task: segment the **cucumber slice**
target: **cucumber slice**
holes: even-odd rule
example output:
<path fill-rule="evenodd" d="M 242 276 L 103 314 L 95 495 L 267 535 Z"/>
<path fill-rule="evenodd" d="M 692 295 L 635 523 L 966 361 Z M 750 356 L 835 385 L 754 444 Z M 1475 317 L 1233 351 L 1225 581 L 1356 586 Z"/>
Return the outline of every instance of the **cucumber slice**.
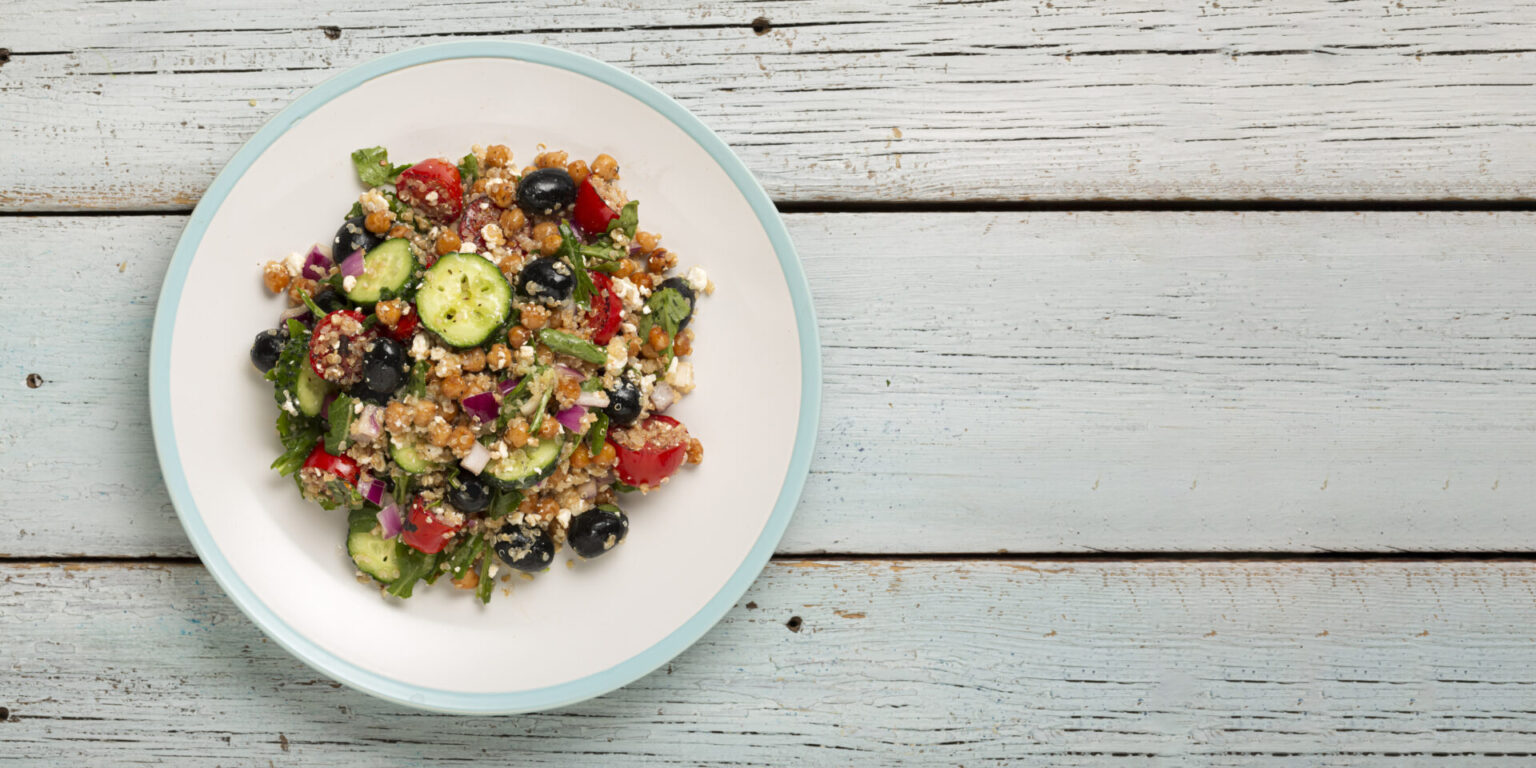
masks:
<path fill-rule="evenodd" d="M 557 467 L 563 444 L 562 437 L 541 440 L 537 446 L 527 447 L 510 452 L 507 457 L 490 461 L 482 471 L 481 478 L 487 478 L 505 490 L 518 490 L 532 487 L 552 474 Z"/>
<path fill-rule="evenodd" d="M 429 461 L 421 456 L 419 446 L 415 441 L 398 438 L 390 438 L 390 445 L 391 459 L 405 471 L 410 474 L 421 474 L 439 469 L 441 464 Z"/>
<path fill-rule="evenodd" d="M 331 385 L 315 374 L 312 368 L 306 361 L 300 368 L 294 387 L 294 391 L 300 411 L 305 415 L 311 417 L 319 416 L 323 408 L 325 397 L 331 390 Z"/>
<path fill-rule="evenodd" d="M 403 238 L 396 238 L 385 241 L 366 253 L 364 257 L 364 273 L 356 279 L 352 289 L 346 292 L 347 298 L 354 303 L 365 304 L 377 302 L 385 289 L 398 294 L 408 283 L 417 266 L 409 241 Z"/>
<path fill-rule="evenodd" d="M 379 581 L 389 583 L 400 577 L 400 567 L 398 553 L 398 542 L 394 539 L 385 539 L 371 532 L 354 532 L 349 534 L 347 541 L 348 552 L 359 570 Z"/>
<path fill-rule="evenodd" d="M 509 318 L 512 308 L 512 288 L 497 266 L 483 257 L 474 254 L 452 253 L 441 257 L 426 273 L 417 294 L 417 308 L 422 324 L 451 346 L 463 348 L 481 344 L 498 332 Z"/>

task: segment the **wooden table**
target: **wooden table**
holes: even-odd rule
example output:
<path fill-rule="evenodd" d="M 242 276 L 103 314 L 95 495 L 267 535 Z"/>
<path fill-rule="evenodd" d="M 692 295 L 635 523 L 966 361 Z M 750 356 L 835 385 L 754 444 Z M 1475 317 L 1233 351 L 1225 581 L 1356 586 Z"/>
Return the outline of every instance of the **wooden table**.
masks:
<path fill-rule="evenodd" d="M 11 0 L 0 9 L 0 388 L 0 489 L 0 763 L 245 765 L 632 764 L 1529 765 L 1536 752 L 1536 264 L 1536 4 L 1495 1 L 1218 3 L 671 0 L 633 4 L 410 2 L 115 2 Z M 472 36 L 554 44 L 621 65 L 682 101 L 731 143 L 782 206 L 811 280 L 825 344 L 825 405 L 811 478 L 779 556 L 722 624 L 664 669 L 613 694 L 556 713 L 479 719 L 410 712 L 337 687 L 265 640 L 199 567 L 162 488 L 148 428 L 145 371 L 153 305 L 174 241 L 211 176 L 265 119 L 340 68 L 417 44 Z"/>

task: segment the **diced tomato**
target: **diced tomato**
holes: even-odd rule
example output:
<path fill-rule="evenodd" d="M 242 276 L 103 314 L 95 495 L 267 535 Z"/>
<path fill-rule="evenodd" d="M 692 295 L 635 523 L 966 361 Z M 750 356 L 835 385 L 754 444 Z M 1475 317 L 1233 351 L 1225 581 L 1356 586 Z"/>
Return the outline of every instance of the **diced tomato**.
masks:
<path fill-rule="evenodd" d="M 598 236 L 607 232 L 608 223 L 619 216 L 602 199 L 589 179 L 584 179 L 578 187 L 574 210 L 574 219 L 577 226 L 589 236 Z"/>
<path fill-rule="evenodd" d="M 590 276 L 596 290 L 591 299 L 591 306 L 588 316 L 588 324 L 592 331 L 591 342 L 600 346 L 606 346 L 616 333 L 621 323 L 623 306 L 622 302 L 614 291 L 611 278 L 606 274 L 599 272 L 592 272 Z"/>
<path fill-rule="evenodd" d="M 387 330 L 388 335 L 401 342 L 408 342 L 411 338 L 419 324 L 419 317 L 413 305 L 409 314 L 404 314 L 397 323 L 394 329 Z"/>
<path fill-rule="evenodd" d="M 354 484 L 358 473 L 358 467 L 355 461 L 349 457 L 332 455 L 325 450 L 323 442 L 317 442 L 302 466 L 305 469 L 315 469 L 336 475 L 350 484 Z"/>
<path fill-rule="evenodd" d="M 327 315 L 316 323 L 310 340 L 309 357 L 311 366 L 316 375 L 327 381 L 347 386 L 354 384 L 361 375 L 361 368 L 367 340 L 374 332 L 366 328 L 353 333 L 345 333 L 338 326 L 346 318 L 361 324 L 365 316 L 357 310 L 337 310 Z M 338 355 L 338 361 L 326 365 L 325 360 L 332 352 Z"/>
<path fill-rule="evenodd" d="M 619 479 L 626 484 L 638 487 L 654 488 L 678 469 L 686 458 L 689 439 L 688 432 L 684 429 L 671 430 L 670 439 L 659 441 L 647 441 L 641 449 L 628 448 L 616 441 L 609 440 L 616 450 L 618 462 L 616 472 Z M 630 429 L 638 430 L 643 434 L 653 431 L 654 425 L 661 424 L 681 427 L 680 423 L 668 416 L 656 414 Z"/>
<path fill-rule="evenodd" d="M 463 207 L 462 179 L 458 168 L 447 162 L 436 158 L 423 161 L 402 172 L 396 182 L 397 196 L 403 201 L 426 212 L 432 218 L 441 223 L 451 222 L 459 217 Z"/>
<path fill-rule="evenodd" d="M 418 496 L 412 502 L 400 535 L 403 542 L 423 553 L 432 554 L 440 552 L 452 536 L 462 525 L 457 526 L 448 524 L 435 511 L 427 509 L 423 500 Z"/>

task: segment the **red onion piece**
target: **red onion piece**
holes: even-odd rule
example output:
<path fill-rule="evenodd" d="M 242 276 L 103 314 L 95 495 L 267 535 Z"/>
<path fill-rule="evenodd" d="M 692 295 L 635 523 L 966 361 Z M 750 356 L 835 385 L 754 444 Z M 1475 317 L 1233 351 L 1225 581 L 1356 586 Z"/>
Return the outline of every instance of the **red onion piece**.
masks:
<path fill-rule="evenodd" d="M 357 418 L 353 420 L 349 430 L 349 435 L 365 443 L 370 443 L 379 437 L 382 433 L 382 407 L 372 404 L 365 404 Z"/>
<path fill-rule="evenodd" d="M 297 306 L 287 308 L 279 315 L 279 325 L 285 325 L 287 320 L 292 319 L 298 320 L 302 323 L 307 324 L 309 312 L 306 305 L 301 304 Z"/>
<path fill-rule="evenodd" d="M 632 243 L 628 248 L 628 255 L 633 256 L 638 255 L 642 249 L 640 245 L 636 243 Z"/>
<path fill-rule="evenodd" d="M 595 498 L 597 491 L 597 482 L 590 480 L 578 487 L 581 498 L 587 500 Z"/>
<path fill-rule="evenodd" d="M 384 484 L 371 478 L 366 476 L 358 483 L 358 488 L 361 495 L 369 502 L 375 504 L 381 504 L 386 489 Z"/>
<path fill-rule="evenodd" d="M 503 381 L 498 384 L 498 393 L 504 396 L 516 388 L 521 381 L 521 377 L 514 377 Z"/>
<path fill-rule="evenodd" d="M 600 390 L 591 392 L 582 392 L 576 400 L 576 404 L 590 408 L 603 408 L 608 406 L 609 402 L 609 395 L 605 392 Z"/>
<path fill-rule="evenodd" d="M 391 496 L 378 513 L 377 518 L 383 530 L 384 538 L 388 539 L 393 538 L 399 534 L 403 526 L 400 509 Z"/>
<path fill-rule="evenodd" d="M 482 422 L 492 422 L 498 417 L 499 407 L 495 394 L 490 392 L 481 392 L 461 399 L 461 405 L 465 412 L 478 419 Z"/>
<path fill-rule="evenodd" d="M 475 443 L 470 452 L 461 462 L 461 466 L 467 471 L 476 475 L 480 474 L 491 458 L 489 450 L 483 445 L 477 442 Z"/>
<path fill-rule="evenodd" d="M 559 411 L 556 415 L 556 419 L 567 429 L 573 432 L 579 432 L 581 429 L 581 422 L 586 413 L 586 409 L 579 405 Z"/>
<path fill-rule="evenodd" d="M 365 262 L 363 252 L 359 250 L 349 255 L 342 263 L 340 267 L 340 273 L 345 277 L 351 277 L 358 278 L 363 275 L 365 268 Z"/>
<path fill-rule="evenodd" d="M 332 260 L 321 251 L 318 245 L 312 247 L 306 258 L 301 274 L 305 278 L 317 280 L 325 278 L 333 264 Z"/>
<path fill-rule="evenodd" d="M 657 382 L 653 388 L 651 394 L 652 410 L 656 412 L 662 412 L 666 410 L 676 401 L 676 393 L 666 382 Z"/>
<path fill-rule="evenodd" d="M 562 375 L 579 379 L 583 379 L 586 377 L 581 372 L 571 367 L 562 364 L 556 366 L 557 371 Z"/>

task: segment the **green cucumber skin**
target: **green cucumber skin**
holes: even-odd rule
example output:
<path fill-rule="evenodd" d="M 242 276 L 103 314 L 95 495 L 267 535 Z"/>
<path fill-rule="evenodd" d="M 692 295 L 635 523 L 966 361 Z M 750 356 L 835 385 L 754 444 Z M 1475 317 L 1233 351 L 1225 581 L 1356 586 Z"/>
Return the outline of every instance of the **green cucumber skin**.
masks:
<path fill-rule="evenodd" d="M 418 264 L 408 240 L 401 238 L 387 240 L 364 255 L 365 270 L 364 275 L 356 279 L 352 289 L 346 292 L 347 298 L 357 304 L 370 304 L 378 301 L 383 291 L 387 290 L 397 294 L 405 287 L 416 271 Z M 384 265 L 391 260 L 395 262 L 383 273 Z"/>
<path fill-rule="evenodd" d="M 530 464 L 536 462 L 533 471 L 513 474 L 514 470 L 506 467 L 507 459 L 492 460 L 479 475 L 504 490 L 522 490 L 535 486 L 554 473 L 559 464 L 559 460 L 564 442 L 562 438 L 557 437 L 541 441 L 540 445 L 532 449 L 534 453 L 530 454 L 527 448 L 516 450 L 513 454 L 522 453 L 528 456 Z M 498 467 L 504 468 L 504 475 L 498 475 L 496 471 Z M 546 446 L 553 445 L 552 453 Z M 537 454 L 544 454 L 541 459 Z"/>
<path fill-rule="evenodd" d="M 399 440 L 398 438 L 390 438 L 390 455 L 392 460 L 406 472 L 410 474 L 422 474 L 440 469 L 441 465 L 429 462 L 421 458 L 415 444 Z"/>
<path fill-rule="evenodd" d="M 423 326 L 451 347 L 466 348 L 479 346 L 506 330 L 513 314 L 512 288 L 498 267 L 483 257 L 473 254 L 453 253 L 442 256 L 426 272 L 417 294 L 416 310 Z M 455 268 L 462 277 L 484 281 L 490 292 L 480 297 L 494 305 L 495 317 L 466 321 L 448 317 L 451 313 L 471 311 L 462 299 L 445 297 L 448 291 L 456 288 L 450 282 Z"/>
<path fill-rule="evenodd" d="M 387 540 L 371 532 L 356 532 L 349 534 L 347 541 L 348 553 L 359 570 L 380 582 L 387 583 L 399 578 L 400 572 L 398 557 L 398 541 L 393 539 Z"/>
<path fill-rule="evenodd" d="M 294 394 L 300 410 L 305 416 L 318 417 L 322 410 L 326 394 L 330 391 L 330 385 L 314 373 L 313 369 L 306 362 L 300 370 L 296 381 Z"/>

